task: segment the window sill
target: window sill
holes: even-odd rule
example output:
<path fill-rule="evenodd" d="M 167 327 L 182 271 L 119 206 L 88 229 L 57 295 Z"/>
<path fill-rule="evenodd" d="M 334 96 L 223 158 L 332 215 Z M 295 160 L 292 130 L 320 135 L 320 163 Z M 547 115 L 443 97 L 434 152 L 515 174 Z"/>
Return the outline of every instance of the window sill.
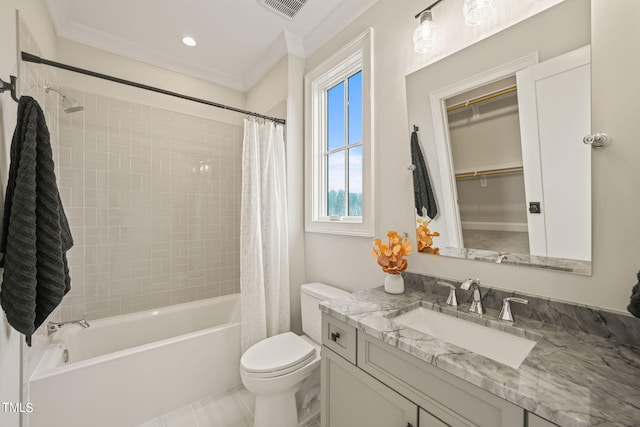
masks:
<path fill-rule="evenodd" d="M 368 224 L 362 222 L 362 219 L 353 219 L 331 220 L 327 218 L 308 222 L 305 228 L 305 232 L 353 236 L 368 237 L 373 237 L 374 233 L 373 227 Z"/>

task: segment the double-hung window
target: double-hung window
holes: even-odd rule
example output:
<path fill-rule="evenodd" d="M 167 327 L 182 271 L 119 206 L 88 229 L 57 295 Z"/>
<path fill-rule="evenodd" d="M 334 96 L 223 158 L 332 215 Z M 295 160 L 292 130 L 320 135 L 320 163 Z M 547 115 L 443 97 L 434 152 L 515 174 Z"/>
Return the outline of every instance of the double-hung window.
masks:
<path fill-rule="evenodd" d="M 372 86 L 372 30 L 371 28 L 306 75 L 305 79 L 306 105 L 306 182 L 305 189 L 306 231 L 366 236 L 373 235 L 373 175 Z"/>

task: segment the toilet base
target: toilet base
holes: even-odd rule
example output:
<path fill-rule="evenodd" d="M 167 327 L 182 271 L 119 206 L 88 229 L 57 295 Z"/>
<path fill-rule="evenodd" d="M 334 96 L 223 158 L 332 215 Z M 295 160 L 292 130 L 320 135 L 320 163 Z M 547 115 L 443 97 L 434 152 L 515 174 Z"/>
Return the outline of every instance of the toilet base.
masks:
<path fill-rule="evenodd" d="M 295 395 L 296 389 L 285 392 L 276 394 L 270 394 L 256 395 L 255 410 L 254 427 L 298 427 L 298 418 Z"/>

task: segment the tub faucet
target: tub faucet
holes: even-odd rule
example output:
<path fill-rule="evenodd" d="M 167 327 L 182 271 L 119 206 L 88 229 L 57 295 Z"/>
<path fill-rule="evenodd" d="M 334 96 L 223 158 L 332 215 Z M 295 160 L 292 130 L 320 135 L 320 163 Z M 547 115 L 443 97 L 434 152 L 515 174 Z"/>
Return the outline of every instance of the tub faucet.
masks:
<path fill-rule="evenodd" d="M 90 327 L 90 324 L 84 319 L 79 320 L 75 320 L 64 322 L 47 322 L 47 334 L 48 336 L 65 327 L 75 325 L 79 326 L 84 329 Z"/>
<path fill-rule="evenodd" d="M 478 279 L 466 279 L 461 285 L 461 289 L 466 290 L 473 289 L 473 301 L 469 310 L 471 312 L 482 315 L 484 312 L 482 305 L 481 299 L 481 295 L 479 286 L 480 280 Z"/>

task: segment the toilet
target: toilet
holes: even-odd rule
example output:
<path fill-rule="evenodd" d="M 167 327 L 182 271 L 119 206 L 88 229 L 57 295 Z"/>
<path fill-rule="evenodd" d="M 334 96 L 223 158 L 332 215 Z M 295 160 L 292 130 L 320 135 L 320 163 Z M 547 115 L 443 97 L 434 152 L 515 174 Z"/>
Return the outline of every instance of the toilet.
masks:
<path fill-rule="evenodd" d="M 320 302 L 345 296 L 348 292 L 320 283 L 309 283 L 301 286 L 301 307 L 303 335 L 299 336 L 292 332 L 283 333 L 265 339 L 253 345 L 243 354 L 240 364 L 241 379 L 246 389 L 255 395 L 254 427 L 298 427 L 298 407 L 307 408 L 311 400 L 319 398 L 321 329 L 321 312 L 318 306 Z"/>

